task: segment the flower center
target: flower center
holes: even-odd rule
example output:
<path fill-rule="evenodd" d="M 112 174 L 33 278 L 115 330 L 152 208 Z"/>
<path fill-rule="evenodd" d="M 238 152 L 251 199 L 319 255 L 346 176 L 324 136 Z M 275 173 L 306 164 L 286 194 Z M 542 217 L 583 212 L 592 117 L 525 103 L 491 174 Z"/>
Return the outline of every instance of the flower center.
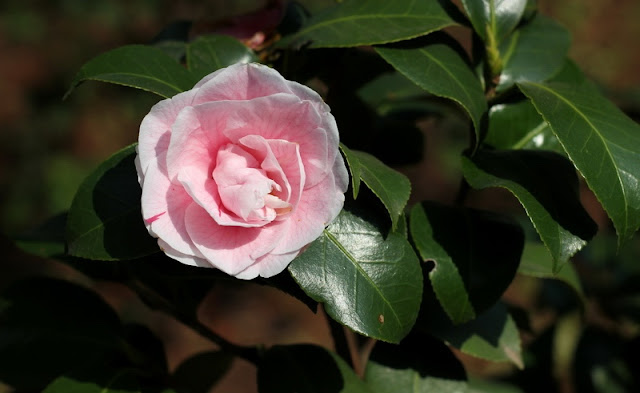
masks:
<path fill-rule="evenodd" d="M 215 168 L 212 175 L 217 185 L 221 201 L 225 208 L 247 222 L 265 221 L 269 222 L 274 220 L 279 215 L 287 213 L 291 210 L 291 205 L 274 195 L 283 189 L 276 182 L 268 177 L 267 173 L 254 156 L 241 147 L 235 144 L 228 144 L 218 151 Z"/>

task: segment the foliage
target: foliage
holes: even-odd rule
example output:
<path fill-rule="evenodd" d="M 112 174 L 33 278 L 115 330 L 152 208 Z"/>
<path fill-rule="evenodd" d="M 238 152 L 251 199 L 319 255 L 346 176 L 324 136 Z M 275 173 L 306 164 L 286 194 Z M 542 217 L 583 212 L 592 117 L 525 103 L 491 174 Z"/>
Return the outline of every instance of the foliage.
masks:
<path fill-rule="evenodd" d="M 220 346 L 218 350 L 191 357 L 170 374 L 160 342 L 145 326 L 124 324 L 111 307 L 90 288 L 64 280 L 42 279 L 20 282 L 0 294 L 0 380 L 21 391 L 41 390 L 50 393 L 71 391 L 200 393 L 208 390 L 224 375 L 234 358 L 243 358 L 258 367 L 257 384 L 261 392 L 519 391 L 529 391 L 542 363 L 567 364 L 535 345 L 523 348 L 519 332 L 529 330 L 517 310 L 501 299 L 514 280 L 536 277 L 566 284 L 582 311 L 587 299 L 573 261 L 591 260 L 603 238 L 624 256 L 640 226 L 640 126 L 618 109 L 567 58 L 570 37 L 564 28 L 537 12 L 533 1 L 463 0 L 461 10 L 448 0 L 399 1 L 345 0 L 311 16 L 298 4 L 289 4 L 276 34 L 256 50 L 228 35 L 206 34 L 189 41 L 171 40 L 151 45 L 130 45 L 114 49 L 87 62 L 73 79 L 67 95 L 85 81 L 101 81 L 141 89 L 167 98 L 187 90 L 208 73 L 238 62 L 262 62 L 324 94 L 341 131 L 341 151 L 349 167 L 351 182 L 344 211 L 278 276 L 258 281 L 289 294 L 314 309 L 321 303 L 333 330 L 336 352 L 316 345 L 240 346 L 210 331 L 198 319 L 195 312 L 208 290 L 230 278 L 214 270 L 181 265 L 163 255 L 143 226 L 140 210 L 140 189 L 135 173 L 135 144 L 121 149 L 98 166 L 80 186 L 68 211 L 30 233 L 15 239 L 17 246 L 33 254 L 58 260 L 92 280 L 109 280 L 127 285 L 150 307 L 164 312 Z M 448 116 L 463 120 L 468 144 L 451 167 L 462 169 L 457 197 L 443 202 L 412 194 L 413 178 L 390 166 L 415 148 L 416 119 Z M 628 374 L 631 355 L 623 351 L 625 340 L 638 344 L 637 260 L 636 270 L 624 271 L 626 290 L 606 304 L 614 318 L 629 321 L 636 331 L 622 337 L 587 329 L 583 336 L 570 320 L 548 335 L 576 334 L 572 353 L 582 354 L 601 333 L 619 348 L 625 361 L 614 363 L 619 353 L 607 347 L 610 362 L 598 366 L 601 374 L 628 390 L 638 386 L 637 376 Z M 505 384 L 468 379 L 456 352 L 494 362 L 509 362 L 523 370 Z M 513 214 L 514 209 L 479 209 L 470 202 L 482 189 L 502 188 L 519 202 L 527 215 Z M 596 197 L 618 235 L 613 242 L 605 224 L 590 247 L 599 227 L 582 204 L 587 187 Z M 363 349 L 355 338 L 347 348 L 341 327 L 377 342 L 364 366 L 355 359 Z M 474 35 L 471 56 L 444 28 L 461 25 Z M 574 367 L 588 371 L 596 366 L 588 353 Z M 583 391 L 607 392 L 597 380 Z"/>

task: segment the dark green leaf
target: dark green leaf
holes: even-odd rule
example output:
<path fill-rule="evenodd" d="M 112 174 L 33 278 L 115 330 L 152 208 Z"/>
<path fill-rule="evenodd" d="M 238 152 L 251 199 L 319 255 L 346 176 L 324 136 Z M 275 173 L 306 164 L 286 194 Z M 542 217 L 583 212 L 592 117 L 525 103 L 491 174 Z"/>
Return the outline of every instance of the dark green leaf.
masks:
<path fill-rule="evenodd" d="M 17 388 L 33 391 L 42 388 L 55 378 L 71 369 L 101 358 L 118 347 L 122 339 L 123 330 L 117 315 L 96 293 L 71 283 L 52 279 L 39 278 L 17 282 L 6 290 L 0 297 L 0 380 Z"/>
<path fill-rule="evenodd" d="M 409 332 L 418 314 L 422 290 L 422 280 L 419 264 L 411 246 L 403 233 L 383 231 L 372 222 L 344 209 L 336 220 L 327 228 L 322 236 L 311 244 L 307 249 L 289 265 L 289 270 L 302 289 L 315 300 L 324 303 L 326 311 L 332 318 L 358 332 L 387 342 L 398 342 Z"/>
<path fill-rule="evenodd" d="M 319 392 L 344 393 L 373 393 L 345 362 L 335 354 L 319 346 L 298 344 L 289 346 L 274 346 L 267 351 L 258 367 L 258 390 L 262 393 L 315 393 Z"/>
<path fill-rule="evenodd" d="M 503 382 L 500 382 L 488 380 L 473 379 L 473 378 L 468 381 L 468 389 L 467 393 L 524 393 L 524 391 L 517 387 Z"/>
<path fill-rule="evenodd" d="M 497 149 L 535 149 L 548 150 L 565 153 L 549 126 L 544 120 L 529 100 L 525 100 L 517 103 L 503 104 L 494 105 L 489 111 L 489 125 L 487 135 L 483 142 Z"/>
<path fill-rule="evenodd" d="M 451 39 L 444 35 L 437 34 L 431 36 L 382 47 L 376 47 L 376 51 L 402 74 L 431 94 L 453 100 L 462 106 L 472 119 L 476 132 L 476 137 L 479 135 L 482 119 L 487 109 L 487 105 L 481 84 L 469 65 L 462 56 L 459 50 L 453 49 Z"/>
<path fill-rule="evenodd" d="M 510 39 L 504 42 L 500 52 L 504 63 L 497 90 L 501 91 L 511 87 L 514 83 L 523 81 L 540 82 L 547 80 L 563 68 L 570 43 L 569 33 L 561 26 L 554 21 L 538 14 L 531 23 L 513 33 Z"/>
<path fill-rule="evenodd" d="M 595 235 L 598 228 L 580 203 L 579 184 L 573 165 L 566 158 L 553 152 L 526 150 L 514 150 L 510 151 L 480 151 L 470 159 L 463 157 L 463 172 L 466 179 L 472 187 L 479 189 L 491 187 L 499 187 L 506 188 L 518 198 L 541 238 L 553 256 L 555 270 L 565 263 Z"/>
<path fill-rule="evenodd" d="M 233 37 L 222 35 L 209 35 L 199 37 L 187 45 L 186 52 L 187 66 L 197 80 L 199 80 L 214 71 L 236 63 L 241 63 L 258 62 L 259 60 L 253 51 Z"/>
<path fill-rule="evenodd" d="M 160 49 L 148 46 L 138 45 L 128 45 L 102 54 L 92 59 L 83 66 L 73 80 L 70 87 L 65 96 L 69 95 L 75 87 L 86 80 L 93 80 L 107 82 L 142 89 L 159 95 L 166 98 L 171 97 L 181 92 L 191 89 L 197 81 L 192 74 Z"/>
<path fill-rule="evenodd" d="M 374 393 L 420 392 L 425 393 L 433 392 L 450 393 L 465 391 L 467 386 L 465 371 L 462 365 L 447 346 L 441 341 L 426 335 L 413 334 L 404 339 L 400 345 L 377 343 L 373 350 L 367 363 L 365 374 L 365 381 Z"/>
<path fill-rule="evenodd" d="M 184 41 L 174 40 L 166 40 L 155 43 L 153 46 L 161 50 L 166 54 L 177 62 L 181 62 L 184 58 L 186 53 L 186 45 L 187 45 Z"/>
<path fill-rule="evenodd" d="M 443 340 L 452 346 L 469 355 L 496 362 L 505 361 L 511 361 L 519 367 L 523 367 L 520 338 L 516 324 L 508 313 L 506 307 L 501 303 L 497 303 L 491 308 L 473 320 L 464 324 L 455 326 L 445 319 L 435 318 L 426 321 L 421 326 L 435 336 Z"/>
<path fill-rule="evenodd" d="M 200 353 L 189 358 L 180 364 L 171 377 L 171 384 L 177 393 L 208 393 L 216 383 L 223 377 L 230 367 L 233 359 L 233 357 L 227 353 L 219 351 L 209 351 Z"/>
<path fill-rule="evenodd" d="M 411 190 L 411 184 L 406 176 L 389 167 L 373 156 L 364 152 L 352 150 L 341 144 L 341 149 L 345 156 L 350 169 L 351 174 L 354 198 L 358 196 L 361 179 L 382 202 L 388 211 L 392 221 L 392 226 L 395 228 L 400 217 L 409 198 Z"/>
<path fill-rule="evenodd" d="M 518 271 L 519 274 L 540 278 L 561 280 L 574 290 L 577 295 L 583 302 L 586 301 L 579 278 L 572 264 L 568 263 L 563 265 L 556 269 L 554 260 L 546 247 L 541 244 L 527 242 L 525 245 L 520 265 Z"/>
<path fill-rule="evenodd" d="M 296 34 L 286 37 L 280 42 L 281 46 L 287 45 L 300 46 L 310 42 L 312 48 L 329 47 L 348 47 L 387 43 L 414 38 L 456 24 L 449 14 L 449 5 L 443 5 L 442 1 L 434 0 L 417 1 L 403 0 L 390 1 L 384 0 L 347 0 L 332 8 L 311 17 Z"/>
<path fill-rule="evenodd" d="M 372 107 L 377 107 L 387 101 L 409 99 L 424 96 L 426 92 L 399 72 L 386 73 L 376 78 L 358 90 L 357 96 Z"/>
<path fill-rule="evenodd" d="M 42 393 L 141 393 L 142 389 L 136 371 L 131 369 L 116 369 L 104 370 L 104 365 L 98 364 L 93 364 L 93 369 L 85 369 L 80 372 L 73 372 L 68 375 L 61 376 L 54 380 Z"/>
<path fill-rule="evenodd" d="M 587 83 L 578 86 L 558 83 L 543 84 L 523 83 L 518 86 L 531 100 L 536 108 L 549 124 L 570 158 L 595 194 L 612 220 L 618 234 L 620 244 L 630 239 L 640 225 L 640 146 L 640 126 L 631 120 L 609 101 L 602 97 L 594 87 Z"/>
<path fill-rule="evenodd" d="M 488 35 L 492 35 L 490 39 L 499 44 L 506 37 L 512 32 L 519 22 L 525 10 L 527 4 L 527 0 L 462 0 L 462 3 L 468 15 L 477 34 L 486 41 L 488 40 Z"/>
<path fill-rule="evenodd" d="M 472 209 L 450 207 L 425 202 L 413 207 L 411 214 L 410 228 L 413 241 L 417 246 L 423 261 L 432 261 L 435 265 L 429 273 L 429 279 L 439 302 L 453 323 L 462 323 L 492 306 L 500 297 L 514 278 L 520 259 L 524 241 L 522 230 L 517 224 L 500 215 Z"/>
<path fill-rule="evenodd" d="M 97 260 L 112 260 L 131 259 L 151 254 L 159 250 L 156 241 L 148 233 L 144 225 L 140 209 L 141 188 L 138 183 L 134 161 L 135 155 L 135 145 L 131 145 L 116 153 L 100 165 L 81 185 L 73 201 L 67 220 L 67 229 L 68 253 L 73 256 Z"/>
<path fill-rule="evenodd" d="M 46 258 L 51 258 L 61 256 L 65 254 L 66 248 L 64 235 L 67 218 L 67 212 L 56 215 L 49 219 L 38 228 L 34 230 L 19 236 L 15 240 L 16 245 L 24 251 L 32 254 Z"/>

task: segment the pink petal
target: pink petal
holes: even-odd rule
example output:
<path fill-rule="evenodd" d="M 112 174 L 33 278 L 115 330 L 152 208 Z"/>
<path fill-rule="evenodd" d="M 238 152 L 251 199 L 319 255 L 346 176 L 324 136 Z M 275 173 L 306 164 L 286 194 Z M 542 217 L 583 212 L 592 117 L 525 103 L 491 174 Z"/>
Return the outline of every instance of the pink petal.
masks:
<path fill-rule="evenodd" d="M 266 278 L 274 276 L 285 270 L 291 261 L 298 255 L 300 251 L 296 251 L 286 254 L 268 254 L 258 259 L 255 263 L 239 273 L 235 275 L 236 278 L 248 280 L 256 278 L 258 275 Z"/>
<path fill-rule="evenodd" d="M 187 265 L 200 267 L 213 268 L 213 266 L 206 259 L 193 256 L 181 253 L 174 249 L 161 239 L 158 239 L 158 244 L 161 249 L 167 256 L 180 262 Z"/>
<path fill-rule="evenodd" d="M 205 258 L 214 266 L 228 274 L 235 275 L 254 263 L 257 259 L 270 252 L 282 238 L 283 234 L 281 222 L 275 221 L 263 227 L 257 228 L 249 228 L 233 226 L 222 226 L 217 224 L 202 207 L 196 204 L 191 204 L 187 209 L 185 219 L 187 230 L 192 240 Z"/>
<path fill-rule="evenodd" d="M 169 99 L 163 100 L 155 104 L 141 122 L 137 149 L 139 161 L 139 167 L 138 174 L 140 179 L 144 178 L 144 173 L 150 162 L 160 155 L 166 152 L 168 148 L 171 130 L 172 125 L 177 117 L 179 112 L 185 107 L 190 105 L 197 90 L 191 90 L 186 92 L 180 93 Z M 164 162 L 159 164 L 164 167 Z"/>
<path fill-rule="evenodd" d="M 198 257 L 203 257 L 191 240 L 185 227 L 184 218 L 186 208 L 194 202 L 180 184 L 172 184 L 168 178 L 158 166 L 158 160 L 154 160 L 149 163 L 142 189 L 141 206 L 143 218 L 149 232 L 152 236 L 160 238 L 173 249 L 183 254 Z M 163 159 L 166 154 L 162 154 L 158 159 Z"/>
<path fill-rule="evenodd" d="M 275 254 L 284 254 L 299 250 L 316 239 L 322 234 L 325 227 L 336 218 L 342 209 L 344 202 L 344 192 L 339 189 L 333 173 L 329 173 L 322 181 L 311 188 L 303 191 L 302 196 L 295 211 L 293 211 L 286 221 L 289 225 L 286 228 L 286 233 L 283 239 L 272 252 Z"/>

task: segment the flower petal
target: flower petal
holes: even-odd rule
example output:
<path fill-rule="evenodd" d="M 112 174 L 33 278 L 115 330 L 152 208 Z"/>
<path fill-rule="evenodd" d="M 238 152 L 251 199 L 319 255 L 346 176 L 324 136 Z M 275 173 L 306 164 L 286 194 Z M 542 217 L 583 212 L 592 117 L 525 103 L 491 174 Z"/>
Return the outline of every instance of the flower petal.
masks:
<path fill-rule="evenodd" d="M 253 279 L 259 276 L 267 278 L 274 276 L 285 270 L 290 262 L 301 252 L 299 250 L 285 254 L 268 254 L 258 259 L 255 263 L 239 273 L 235 275 L 236 278 L 248 280 Z"/>

